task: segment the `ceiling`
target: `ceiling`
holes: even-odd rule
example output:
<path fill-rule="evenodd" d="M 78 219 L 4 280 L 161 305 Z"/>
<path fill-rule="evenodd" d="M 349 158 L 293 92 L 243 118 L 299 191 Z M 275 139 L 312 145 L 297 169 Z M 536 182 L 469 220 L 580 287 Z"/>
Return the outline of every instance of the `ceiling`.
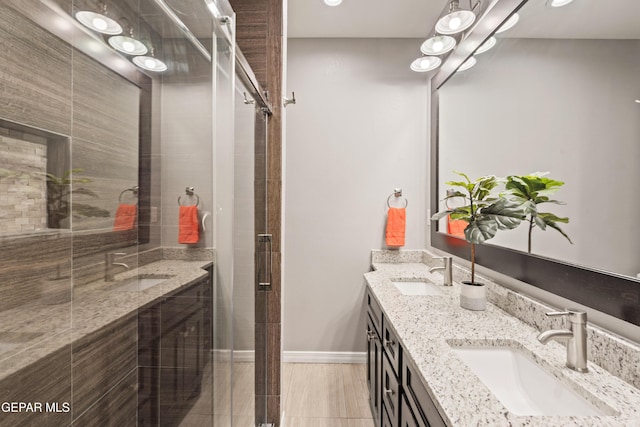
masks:
<path fill-rule="evenodd" d="M 322 0 L 288 0 L 287 6 L 288 22 L 288 37 L 295 38 L 331 37 L 364 38 L 426 38 L 446 4 L 447 0 L 343 0 L 341 5 L 334 7 L 327 6 Z"/>
<path fill-rule="evenodd" d="M 426 38 L 448 2 L 447 0 L 343 0 L 341 5 L 334 7 L 326 6 L 322 0 L 288 0 L 288 36 L 292 38 L 378 37 L 383 38 Z M 521 22 L 502 36 L 509 37 L 564 38 L 623 39 L 640 39 L 640 0 L 576 0 L 571 4 L 561 8 L 552 8 L 545 6 L 546 0 L 530 0 L 521 11 Z M 460 0 L 461 6 L 466 7 L 467 0 Z"/>

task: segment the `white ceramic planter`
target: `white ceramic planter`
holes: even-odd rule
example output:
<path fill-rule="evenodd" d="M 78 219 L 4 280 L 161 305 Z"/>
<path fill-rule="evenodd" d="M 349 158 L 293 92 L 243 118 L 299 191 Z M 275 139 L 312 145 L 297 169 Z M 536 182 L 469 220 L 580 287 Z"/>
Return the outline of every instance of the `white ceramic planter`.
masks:
<path fill-rule="evenodd" d="M 471 282 L 462 282 L 461 286 L 460 301 L 460 306 L 466 309 L 476 311 L 482 311 L 486 309 L 486 286 L 483 284 L 471 284 Z"/>

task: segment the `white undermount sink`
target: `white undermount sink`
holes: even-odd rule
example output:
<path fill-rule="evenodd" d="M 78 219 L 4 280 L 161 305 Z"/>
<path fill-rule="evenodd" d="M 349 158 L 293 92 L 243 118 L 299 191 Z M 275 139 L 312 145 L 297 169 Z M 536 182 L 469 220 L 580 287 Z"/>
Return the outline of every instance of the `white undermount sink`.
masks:
<path fill-rule="evenodd" d="M 610 415 L 597 408 L 578 394 L 568 386 L 564 384 L 524 354 L 518 350 L 504 347 L 473 348 L 463 347 L 452 347 L 457 356 L 464 361 L 486 386 L 511 413 L 522 416 L 577 416 Z"/>
<path fill-rule="evenodd" d="M 422 280 L 416 281 L 392 281 L 392 283 L 403 295 L 422 296 L 434 296 L 443 295 L 442 291 L 439 286 L 429 282 Z"/>
<path fill-rule="evenodd" d="M 139 276 L 131 278 L 126 280 L 122 283 L 116 285 L 113 289 L 120 291 L 127 291 L 131 292 L 140 291 L 150 288 L 164 282 L 174 276 L 162 275 L 153 275 L 151 276 Z"/>

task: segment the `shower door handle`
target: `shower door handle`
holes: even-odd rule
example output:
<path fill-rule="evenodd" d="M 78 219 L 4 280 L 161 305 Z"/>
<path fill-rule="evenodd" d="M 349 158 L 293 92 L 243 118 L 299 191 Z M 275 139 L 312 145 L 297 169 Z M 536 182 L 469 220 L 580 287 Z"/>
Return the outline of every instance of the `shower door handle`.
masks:
<path fill-rule="evenodd" d="M 261 290 L 270 290 L 272 281 L 272 234 L 258 234 L 258 241 L 259 245 L 258 250 L 258 259 L 257 278 L 258 288 Z M 268 250 L 263 247 L 263 245 L 268 245 Z"/>

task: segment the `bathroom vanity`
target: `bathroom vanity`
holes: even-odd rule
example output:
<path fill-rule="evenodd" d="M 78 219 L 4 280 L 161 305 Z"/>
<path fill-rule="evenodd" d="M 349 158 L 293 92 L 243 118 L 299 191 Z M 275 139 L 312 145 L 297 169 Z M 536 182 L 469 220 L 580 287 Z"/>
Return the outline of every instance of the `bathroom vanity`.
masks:
<path fill-rule="evenodd" d="M 69 322 L 70 303 L 6 310 L 0 313 L 0 321 L 7 325 L 10 318 L 24 327 L 12 331 L 12 337 L 22 338 L 15 346 L 3 351 L 3 357 L 7 358 L 0 373 L 0 395 L 3 402 L 32 402 L 35 389 L 39 401 L 56 403 L 60 410 L 43 413 L 4 413 L 0 420 L 0 426 L 12 426 L 33 423 L 40 425 L 96 425 L 108 420 L 111 425 L 138 425 L 178 425 L 199 394 L 207 359 L 212 342 L 211 308 L 212 276 L 213 266 L 211 261 L 162 259 L 115 275 L 114 281 L 97 280 L 74 288 L 72 329 Z M 46 320 L 54 334 L 29 335 L 30 324 L 39 324 Z"/>
<path fill-rule="evenodd" d="M 545 317 L 545 312 L 555 310 L 484 279 L 488 287 L 489 303 L 485 311 L 468 311 L 459 306 L 459 285 L 468 272 L 454 267 L 454 285 L 449 287 L 442 286 L 443 275 L 429 272 L 429 268 L 438 265 L 426 251 L 374 251 L 372 262 L 373 271 L 364 275 L 367 285 L 365 300 L 367 312 L 367 374 L 372 412 L 377 426 L 578 426 L 621 426 L 640 425 L 640 380 L 639 376 L 640 346 L 588 325 L 589 373 L 580 373 L 566 368 L 566 348 L 555 341 L 543 346 L 536 338 L 540 331 L 563 326 L 563 320 Z M 532 406 L 515 406 L 500 394 L 500 387 L 507 387 L 508 395 L 518 392 L 515 386 L 491 383 L 493 378 L 503 379 L 510 370 L 520 375 L 533 368 L 533 379 L 547 377 L 548 383 L 526 380 L 523 400 L 531 400 Z M 393 282 L 427 282 L 439 292 L 422 291 L 418 296 L 396 286 Z M 485 358 L 476 372 L 474 361 L 462 356 L 467 349 Z M 491 360 L 499 360 L 493 351 L 505 352 L 509 361 L 495 367 Z"/>

